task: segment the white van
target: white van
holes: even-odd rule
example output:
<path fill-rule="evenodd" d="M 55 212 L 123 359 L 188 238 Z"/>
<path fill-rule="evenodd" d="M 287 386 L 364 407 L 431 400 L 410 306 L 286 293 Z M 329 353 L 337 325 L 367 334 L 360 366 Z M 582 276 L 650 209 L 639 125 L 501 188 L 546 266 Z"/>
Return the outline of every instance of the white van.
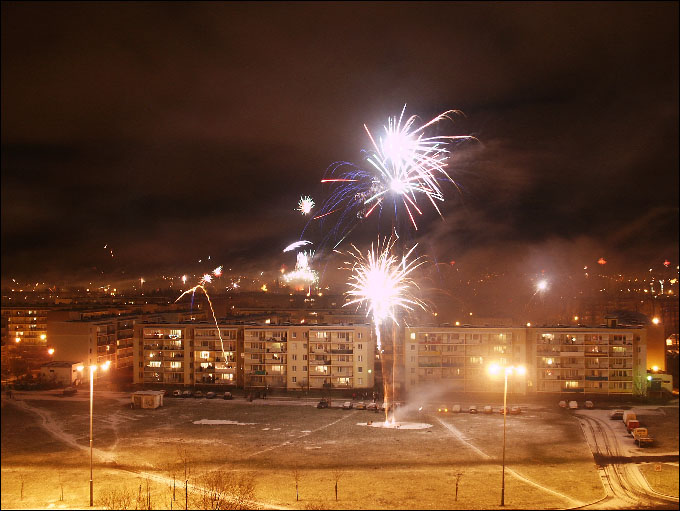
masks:
<path fill-rule="evenodd" d="M 569 401 L 569 409 L 573 409 L 572 410 L 580 408 L 578 406 L 578 405 L 577 401 L 573 400 L 571 401 Z"/>

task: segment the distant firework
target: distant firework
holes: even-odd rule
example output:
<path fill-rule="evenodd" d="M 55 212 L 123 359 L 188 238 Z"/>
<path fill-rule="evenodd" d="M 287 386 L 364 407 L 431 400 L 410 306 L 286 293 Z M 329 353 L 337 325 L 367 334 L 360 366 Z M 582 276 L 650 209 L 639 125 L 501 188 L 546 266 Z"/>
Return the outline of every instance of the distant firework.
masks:
<path fill-rule="evenodd" d="M 600 258 L 599 258 L 597 262 L 601 265 L 604 265 L 608 262 L 602 257 Z"/>
<path fill-rule="evenodd" d="M 308 215 L 314 207 L 315 203 L 311 197 L 307 196 L 301 196 L 298 203 L 297 211 L 300 211 L 304 215 Z"/>

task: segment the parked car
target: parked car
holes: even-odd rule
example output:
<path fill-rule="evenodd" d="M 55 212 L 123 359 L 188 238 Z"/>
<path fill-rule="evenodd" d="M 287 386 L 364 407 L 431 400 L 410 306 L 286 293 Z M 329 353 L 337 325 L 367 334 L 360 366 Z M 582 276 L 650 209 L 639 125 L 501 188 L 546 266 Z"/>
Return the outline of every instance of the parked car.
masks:
<path fill-rule="evenodd" d="M 182 391 L 177 389 L 178 390 L 173 390 L 172 395 L 174 397 L 182 397 Z"/>
<path fill-rule="evenodd" d="M 193 395 L 194 398 L 203 398 L 204 396 L 203 392 L 200 390 L 196 390 Z"/>
<path fill-rule="evenodd" d="M 502 406 L 499 409 L 499 413 L 502 414 L 507 413 L 508 415 L 509 413 L 509 408 L 506 413 L 505 410 L 503 409 L 507 408 Z"/>
<path fill-rule="evenodd" d="M 440 413 L 448 413 L 448 407 L 447 407 L 444 405 L 443 405 L 439 407 L 437 411 Z"/>
<path fill-rule="evenodd" d="M 620 420 L 623 418 L 624 410 L 615 410 L 611 412 L 609 417 L 610 417 L 611 420 Z"/>
<path fill-rule="evenodd" d="M 371 402 L 366 405 L 366 409 L 369 410 L 373 411 L 378 410 L 378 406 L 376 402 Z"/>
<path fill-rule="evenodd" d="M 559 403 L 559 406 L 562 408 L 567 408 L 567 402 L 565 400 L 561 400 Z"/>
<path fill-rule="evenodd" d="M 324 398 L 322 398 L 317 405 L 318 410 L 319 409 L 326 408 L 330 407 L 328 401 Z"/>
<path fill-rule="evenodd" d="M 520 414 L 521 412 L 521 408 L 518 406 L 512 406 L 509 412 L 509 413 L 514 415 L 516 414 Z"/>
<path fill-rule="evenodd" d="M 366 404 L 363 402 L 358 402 L 355 406 L 356 410 L 357 409 L 365 410 L 366 408 Z"/>
<path fill-rule="evenodd" d="M 473 414 L 477 414 L 478 413 L 477 406 L 475 405 L 471 405 L 469 408 L 469 413 Z"/>
<path fill-rule="evenodd" d="M 451 411 L 454 413 L 460 413 L 461 411 L 461 406 L 462 405 L 458 404 L 453 405 L 453 406 Z"/>
<path fill-rule="evenodd" d="M 587 400 L 586 402 L 585 400 L 585 408 L 589 409 L 593 409 L 594 407 L 594 405 L 592 401 Z"/>
<path fill-rule="evenodd" d="M 342 408 L 345 409 L 351 409 L 353 408 L 353 404 L 351 401 L 347 401 L 343 403 Z"/>
<path fill-rule="evenodd" d="M 229 400 L 233 399 L 232 393 L 228 391 L 225 391 L 222 399 Z"/>
<path fill-rule="evenodd" d="M 182 393 L 182 398 L 188 398 L 192 397 L 193 394 L 191 390 L 184 390 Z"/>
<path fill-rule="evenodd" d="M 483 409 L 483 413 L 487 414 L 491 414 L 493 413 L 493 409 L 491 405 L 485 405 Z"/>
<path fill-rule="evenodd" d="M 577 401 L 573 400 L 569 401 L 569 409 L 573 409 L 572 410 L 580 408 L 578 406 L 578 405 Z"/>
<path fill-rule="evenodd" d="M 216 397 L 216 396 L 215 392 L 210 391 L 208 392 L 207 392 L 205 397 L 208 399 L 212 399 Z"/>
<path fill-rule="evenodd" d="M 74 387 L 70 386 L 63 389 L 63 395 L 73 395 L 77 393 L 77 389 Z"/>

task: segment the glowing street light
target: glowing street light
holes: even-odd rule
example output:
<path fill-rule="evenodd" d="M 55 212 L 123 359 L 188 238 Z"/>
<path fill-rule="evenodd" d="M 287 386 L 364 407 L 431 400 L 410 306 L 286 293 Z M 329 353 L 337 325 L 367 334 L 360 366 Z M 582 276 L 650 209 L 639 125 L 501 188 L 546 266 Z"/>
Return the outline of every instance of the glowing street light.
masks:
<path fill-rule="evenodd" d="M 504 374 L 504 390 L 503 413 L 503 439 L 502 462 L 502 478 L 501 501 L 501 506 L 504 506 L 505 480 L 504 473 L 505 475 L 505 460 L 506 438 L 506 427 L 507 405 L 507 397 L 508 375 L 514 372 L 520 375 L 524 375 L 526 372 L 525 366 L 506 366 L 504 367 L 497 364 L 491 364 L 488 368 L 489 373 L 493 375 L 497 374 L 502 370 Z"/>
<path fill-rule="evenodd" d="M 654 325 L 658 325 L 660 323 L 660 319 L 658 317 L 654 317 L 652 320 L 652 322 Z"/>
<path fill-rule="evenodd" d="M 90 479 L 89 483 L 90 493 L 90 507 L 93 507 L 93 393 L 94 395 L 93 388 L 94 372 L 100 367 L 103 371 L 108 370 L 111 361 L 107 361 L 100 365 L 93 364 L 89 366 L 90 388 Z M 84 368 L 83 364 L 76 367 L 78 371 L 82 371 Z"/>

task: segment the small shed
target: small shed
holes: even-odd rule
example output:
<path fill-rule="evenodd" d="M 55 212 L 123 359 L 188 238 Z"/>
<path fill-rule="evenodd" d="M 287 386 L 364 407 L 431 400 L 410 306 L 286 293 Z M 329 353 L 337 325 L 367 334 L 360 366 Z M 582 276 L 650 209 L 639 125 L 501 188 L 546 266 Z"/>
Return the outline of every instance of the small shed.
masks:
<path fill-rule="evenodd" d="M 40 376 L 45 380 L 58 382 L 68 386 L 76 382 L 82 378 L 82 372 L 77 369 L 82 363 L 81 362 L 63 361 L 52 361 L 41 366 L 40 371 Z"/>
<path fill-rule="evenodd" d="M 159 391 L 136 391 L 131 396 L 133 408 L 155 409 L 163 405 L 163 394 Z"/>

